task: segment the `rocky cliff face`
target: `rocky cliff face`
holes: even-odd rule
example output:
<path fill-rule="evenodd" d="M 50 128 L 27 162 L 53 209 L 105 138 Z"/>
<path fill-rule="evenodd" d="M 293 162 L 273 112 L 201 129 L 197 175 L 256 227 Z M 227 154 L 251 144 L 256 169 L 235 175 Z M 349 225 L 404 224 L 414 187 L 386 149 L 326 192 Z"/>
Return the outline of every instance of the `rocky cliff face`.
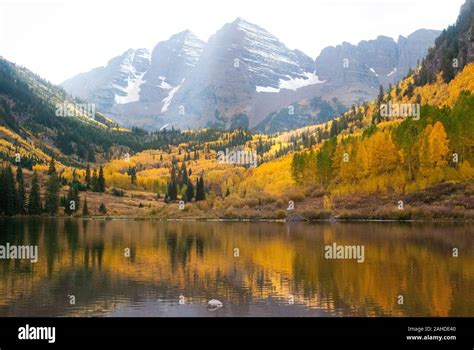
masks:
<path fill-rule="evenodd" d="M 241 19 L 237 20 L 226 25 L 213 36 L 209 40 L 195 68 L 174 96 L 169 109 L 165 115 L 166 121 L 175 125 L 187 125 L 195 128 L 214 124 L 216 115 L 224 115 L 227 119 L 226 124 L 230 124 L 232 117 L 242 114 L 252 115 L 252 107 L 250 102 L 257 93 L 277 93 L 282 89 L 296 89 L 307 85 L 316 84 L 320 82 L 314 73 L 313 60 L 302 52 L 290 50 L 275 37 L 263 29 Z"/>
<path fill-rule="evenodd" d="M 390 38 L 381 36 L 374 40 L 363 41 L 356 45 L 346 43 L 324 49 L 315 61 L 299 50 L 291 50 L 266 30 L 238 17 L 234 22 L 226 24 L 205 43 L 188 31 L 181 32 L 156 45 L 151 54 L 144 49 L 127 51 L 122 55 L 111 60 L 106 66 L 79 75 L 63 83 L 63 87 L 72 94 L 96 103 L 98 108 L 123 124 L 155 129 L 167 126 L 184 129 L 194 129 L 209 126 L 227 128 L 236 125 L 274 131 L 293 128 L 305 123 L 314 122 L 316 116 L 289 117 L 280 112 L 295 102 L 312 99 L 316 97 L 331 104 L 333 98 L 346 107 L 356 103 L 371 100 L 377 95 L 379 85 L 387 86 L 397 82 L 424 57 L 429 47 L 433 45 L 438 32 L 430 30 L 418 30 L 406 38 L 400 37 L 397 42 Z"/>
<path fill-rule="evenodd" d="M 346 43 L 333 47 L 325 48 L 316 60 L 316 72 L 320 78 L 337 85 L 359 83 L 371 87 L 386 86 L 396 83 L 406 75 L 410 68 L 415 68 L 419 60 L 424 57 L 440 32 L 433 30 L 420 29 L 406 37 L 400 36 L 397 43 L 392 38 L 381 36 L 374 40 L 360 42 L 357 46 Z"/>
<path fill-rule="evenodd" d="M 140 101 L 145 102 L 150 102 L 161 101 L 169 96 L 170 92 L 181 84 L 183 80 L 191 71 L 195 66 L 201 55 L 205 43 L 194 35 L 194 34 L 187 30 L 173 36 L 168 40 L 157 44 L 153 50 L 151 57 L 151 64 L 144 78 L 145 81 L 140 92 Z"/>
<path fill-rule="evenodd" d="M 65 81 L 62 85 L 64 89 L 73 95 L 80 97 L 97 104 L 98 109 L 104 111 L 110 111 L 116 104 L 124 104 L 134 102 L 139 100 L 139 90 L 142 83 L 144 75 L 150 67 L 150 54 L 148 50 L 144 49 L 133 50 L 129 49 L 121 55 L 110 60 L 106 66 L 95 69 L 89 72 L 80 74 L 75 77 Z"/>

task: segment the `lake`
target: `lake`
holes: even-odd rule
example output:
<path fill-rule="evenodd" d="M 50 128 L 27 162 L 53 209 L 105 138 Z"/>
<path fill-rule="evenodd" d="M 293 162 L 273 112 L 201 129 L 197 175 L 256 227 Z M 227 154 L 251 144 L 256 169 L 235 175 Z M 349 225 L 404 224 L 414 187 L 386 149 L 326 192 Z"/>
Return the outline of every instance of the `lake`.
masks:
<path fill-rule="evenodd" d="M 228 222 L 130 220 L 84 220 L 76 219 L 17 218 L 0 220 L 0 245 L 30 245 L 38 247 L 38 261 L 34 263 L 27 259 L 0 259 L 0 316 L 151 316 L 155 317 L 182 316 L 216 317 L 239 316 L 310 316 L 317 317 L 340 316 L 474 316 L 474 238 L 472 224 L 410 223 L 318 223 Z M 363 261 L 349 257 L 328 259 L 327 247 L 363 247 Z M 209 308 L 207 302 L 214 298 L 222 302 L 222 308 Z"/>

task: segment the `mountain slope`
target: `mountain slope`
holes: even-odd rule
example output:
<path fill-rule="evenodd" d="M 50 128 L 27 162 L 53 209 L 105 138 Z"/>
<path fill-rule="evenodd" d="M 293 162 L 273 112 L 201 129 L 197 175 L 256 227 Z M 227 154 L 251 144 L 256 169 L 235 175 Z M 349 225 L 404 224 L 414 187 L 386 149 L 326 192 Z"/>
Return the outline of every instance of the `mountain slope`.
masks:
<path fill-rule="evenodd" d="M 148 126 L 156 121 L 156 116 L 161 114 L 166 110 L 173 95 L 183 80 L 193 68 L 200 56 L 204 43 L 188 30 L 171 36 L 168 40 L 157 44 L 150 55 L 147 49 L 128 50 L 123 54 L 110 60 L 106 67 L 96 68 L 89 72 L 80 74 L 67 80 L 61 84 L 63 88 L 74 96 L 78 96 L 96 104 L 99 110 L 106 112 L 124 125 Z M 161 127 L 162 123 L 156 125 Z"/>
<path fill-rule="evenodd" d="M 16 65 L 0 57 L 0 123 L 2 138 L 0 153 L 1 158 L 12 161 L 17 153 L 24 154 L 23 164 L 45 163 L 49 157 L 54 156 L 65 164 L 80 166 L 84 160 L 95 162 L 97 157 L 104 157 L 113 147 L 122 146 L 137 150 L 145 139 L 142 134 L 119 128 L 118 124 L 93 109 L 83 108 L 94 106 L 81 100 L 73 99 L 60 88 L 46 81 L 25 68 Z"/>
<path fill-rule="evenodd" d="M 470 62 L 474 61 L 474 1 L 470 0 L 466 0 L 461 9 L 460 14 L 455 24 L 444 30 L 440 36 L 436 39 L 435 46 L 429 53 L 423 62 L 421 72 L 415 82 L 417 86 L 435 81 L 438 73 L 442 72 L 444 81 L 448 82 Z"/>
<path fill-rule="evenodd" d="M 98 109 L 102 111 L 108 111 L 116 104 L 123 104 L 138 101 L 140 87 L 143 82 L 143 78 L 150 65 L 150 55 L 147 49 L 140 49 L 136 50 L 130 49 L 125 52 L 121 55 L 110 60 L 106 66 L 94 69 L 87 73 L 82 73 L 73 78 L 69 79 L 62 84 L 62 87 L 71 94 L 82 98 L 92 103 L 96 104 Z"/>

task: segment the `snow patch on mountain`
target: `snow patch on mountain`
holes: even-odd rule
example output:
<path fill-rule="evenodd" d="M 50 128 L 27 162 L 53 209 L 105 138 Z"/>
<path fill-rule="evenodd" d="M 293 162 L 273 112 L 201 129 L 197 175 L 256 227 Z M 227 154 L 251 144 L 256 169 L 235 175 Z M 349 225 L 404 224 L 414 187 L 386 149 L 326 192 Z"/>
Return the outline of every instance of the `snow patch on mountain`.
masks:
<path fill-rule="evenodd" d="M 326 82 L 319 80 L 317 75 L 313 71 L 313 73 L 306 72 L 302 74 L 306 77 L 304 78 L 291 78 L 287 80 L 280 79 L 278 89 L 270 86 L 265 87 L 261 86 L 257 86 L 256 89 L 257 92 L 278 93 L 283 89 L 295 91 L 300 88 L 311 85 L 320 84 Z"/>
<path fill-rule="evenodd" d="M 168 78 L 160 76 L 159 78 L 161 81 L 159 85 L 156 85 L 159 87 L 166 90 L 172 89 L 173 87 L 165 81 Z"/>
<path fill-rule="evenodd" d="M 374 68 L 370 67 L 369 66 L 369 70 L 378 77 L 379 76 L 377 72 L 376 72 Z"/>
<path fill-rule="evenodd" d="M 280 89 L 279 88 L 275 88 L 270 86 L 266 87 L 260 86 L 256 86 L 256 91 L 260 93 L 260 92 L 273 93 L 279 93 L 280 91 Z"/>
<path fill-rule="evenodd" d="M 183 79 L 180 85 L 176 86 L 177 87 L 172 88 L 167 97 L 166 97 L 161 101 L 164 103 L 161 111 L 162 113 L 167 111 L 170 105 L 173 98 L 176 93 L 180 88 L 185 79 Z"/>
<path fill-rule="evenodd" d="M 146 68 L 150 62 L 150 52 L 145 49 L 141 49 L 135 50 L 131 49 L 124 53 L 122 61 L 119 66 L 116 76 L 112 80 L 111 87 L 115 90 L 114 99 L 115 104 L 125 104 L 139 101 L 140 97 L 140 87 L 145 83 L 144 78 Z"/>
<path fill-rule="evenodd" d="M 389 77 L 396 73 L 397 72 L 397 68 L 395 67 L 391 72 L 387 74 L 387 77 Z"/>
<path fill-rule="evenodd" d="M 125 95 L 123 96 L 115 94 L 115 104 L 124 104 L 134 102 L 138 102 L 140 98 L 140 90 L 143 83 L 145 82 L 143 78 L 146 73 L 141 73 L 133 78 L 129 77 L 127 86 L 125 89 L 121 89 Z"/>

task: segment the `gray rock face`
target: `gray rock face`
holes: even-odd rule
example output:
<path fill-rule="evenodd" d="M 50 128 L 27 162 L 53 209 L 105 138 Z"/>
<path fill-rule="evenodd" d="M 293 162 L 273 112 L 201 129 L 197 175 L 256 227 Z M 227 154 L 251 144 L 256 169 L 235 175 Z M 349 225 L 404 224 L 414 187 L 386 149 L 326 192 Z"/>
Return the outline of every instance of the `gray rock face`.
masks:
<path fill-rule="evenodd" d="M 188 31 L 181 32 L 156 45 L 151 54 L 144 49 L 130 50 L 110 61 L 106 66 L 81 74 L 64 82 L 63 87 L 70 93 L 96 103 L 98 108 L 126 126 L 138 126 L 150 129 L 158 129 L 165 125 L 183 129 L 194 129 L 208 126 L 229 127 L 236 125 L 247 125 L 252 128 L 258 126 L 265 130 L 291 129 L 306 123 L 314 122 L 314 116 L 280 116 L 276 119 L 274 115 L 294 102 L 316 98 L 329 102 L 335 97 L 345 106 L 369 100 L 376 96 L 379 86 L 397 82 L 423 57 L 439 32 L 422 29 L 406 37 L 399 37 L 398 42 L 383 36 L 354 45 L 345 42 L 338 46 L 325 48 L 315 61 L 299 50 L 290 50 L 274 36 L 259 26 L 238 18 L 234 22 L 226 24 L 205 43 Z"/>
<path fill-rule="evenodd" d="M 140 101 L 145 102 L 152 102 L 161 101 L 169 95 L 170 91 L 180 85 L 182 81 L 190 72 L 193 69 L 201 54 L 205 43 L 196 37 L 194 34 L 187 30 L 172 36 L 169 40 L 158 43 L 152 51 L 151 60 L 151 64 L 144 78 L 145 82 L 142 86 L 140 93 Z"/>
<path fill-rule="evenodd" d="M 440 31 L 421 29 L 412 33 L 406 38 L 401 35 L 398 39 L 398 61 L 397 80 L 403 79 L 410 68 L 414 68 L 418 65 L 419 61 L 426 56 L 428 49 L 434 45 L 435 39 L 440 35 Z"/>
<path fill-rule="evenodd" d="M 139 100 L 139 87 L 143 81 L 143 77 L 150 66 L 150 55 L 148 50 L 144 49 L 133 50 L 129 49 L 120 56 L 111 59 L 105 67 L 96 68 L 89 72 L 80 74 L 64 82 L 62 85 L 65 90 L 73 95 L 81 97 L 91 102 L 96 103 L 99 110 L 105 111 L 109 111 L 117 104 L 123 104 L 133 102 Z"/>
<path fill-rule="evenodd" d="M 251 101 L 258 92 L 269 92 L 276 93 L 281 87 L 292 82 L 302 86 L 315 79 L 314 74 L 313 60 L 300 51 L 291 51 L 275 37 L 263 29 L 241 19 L 237 20 L 226 25 L 210 38 L 194 70 L 187 78 L 175 95 L 166 114 L 167 122 L 180 127 L 188 127 L 197 128 L 212 124 L 216 110 L 230 119 L 242 112 L 251 114 Z"/>
<path fill-rule="evenodd" d="M 162 114 L 169 103 L 167 99 L 174 93 L 185 77 L 194 67 L 201 54 L 204 43 L 188 30 L 172 36 L 169 40 L 158 43 L 151 53 L 145 49 L 134 50 L 130 49 L 123 54 L 109 61 L 106 67 L 97 68 L 89 72 L 78 75 L 66 81 L 62 85 L 67 92 L 97 104 L 98 109 L 109 114 L 123 124 L 132 125 L 147 126 L 156 121 L 155 116 Z"/>
<path fill-rule="evenodd" d="M 374 40 L 360 42 L 357 46 L 346 43 L 333 47 L 325 48 L 316 60 L 316 71 L 319 77 L 335 85 L 361 83 L 373 88 L 382 85 L 386 87 L 390 84 L 394 84 L 407 75 L 410 68 L 415 68 L 417 64 L 427 53 L 429 48 L 433 46 L 435 40 L 440 31 L 421 29 L 411 34 L 406 38 L 401 35 L 396 43 L 392 38 L 381 36 Z"/>

